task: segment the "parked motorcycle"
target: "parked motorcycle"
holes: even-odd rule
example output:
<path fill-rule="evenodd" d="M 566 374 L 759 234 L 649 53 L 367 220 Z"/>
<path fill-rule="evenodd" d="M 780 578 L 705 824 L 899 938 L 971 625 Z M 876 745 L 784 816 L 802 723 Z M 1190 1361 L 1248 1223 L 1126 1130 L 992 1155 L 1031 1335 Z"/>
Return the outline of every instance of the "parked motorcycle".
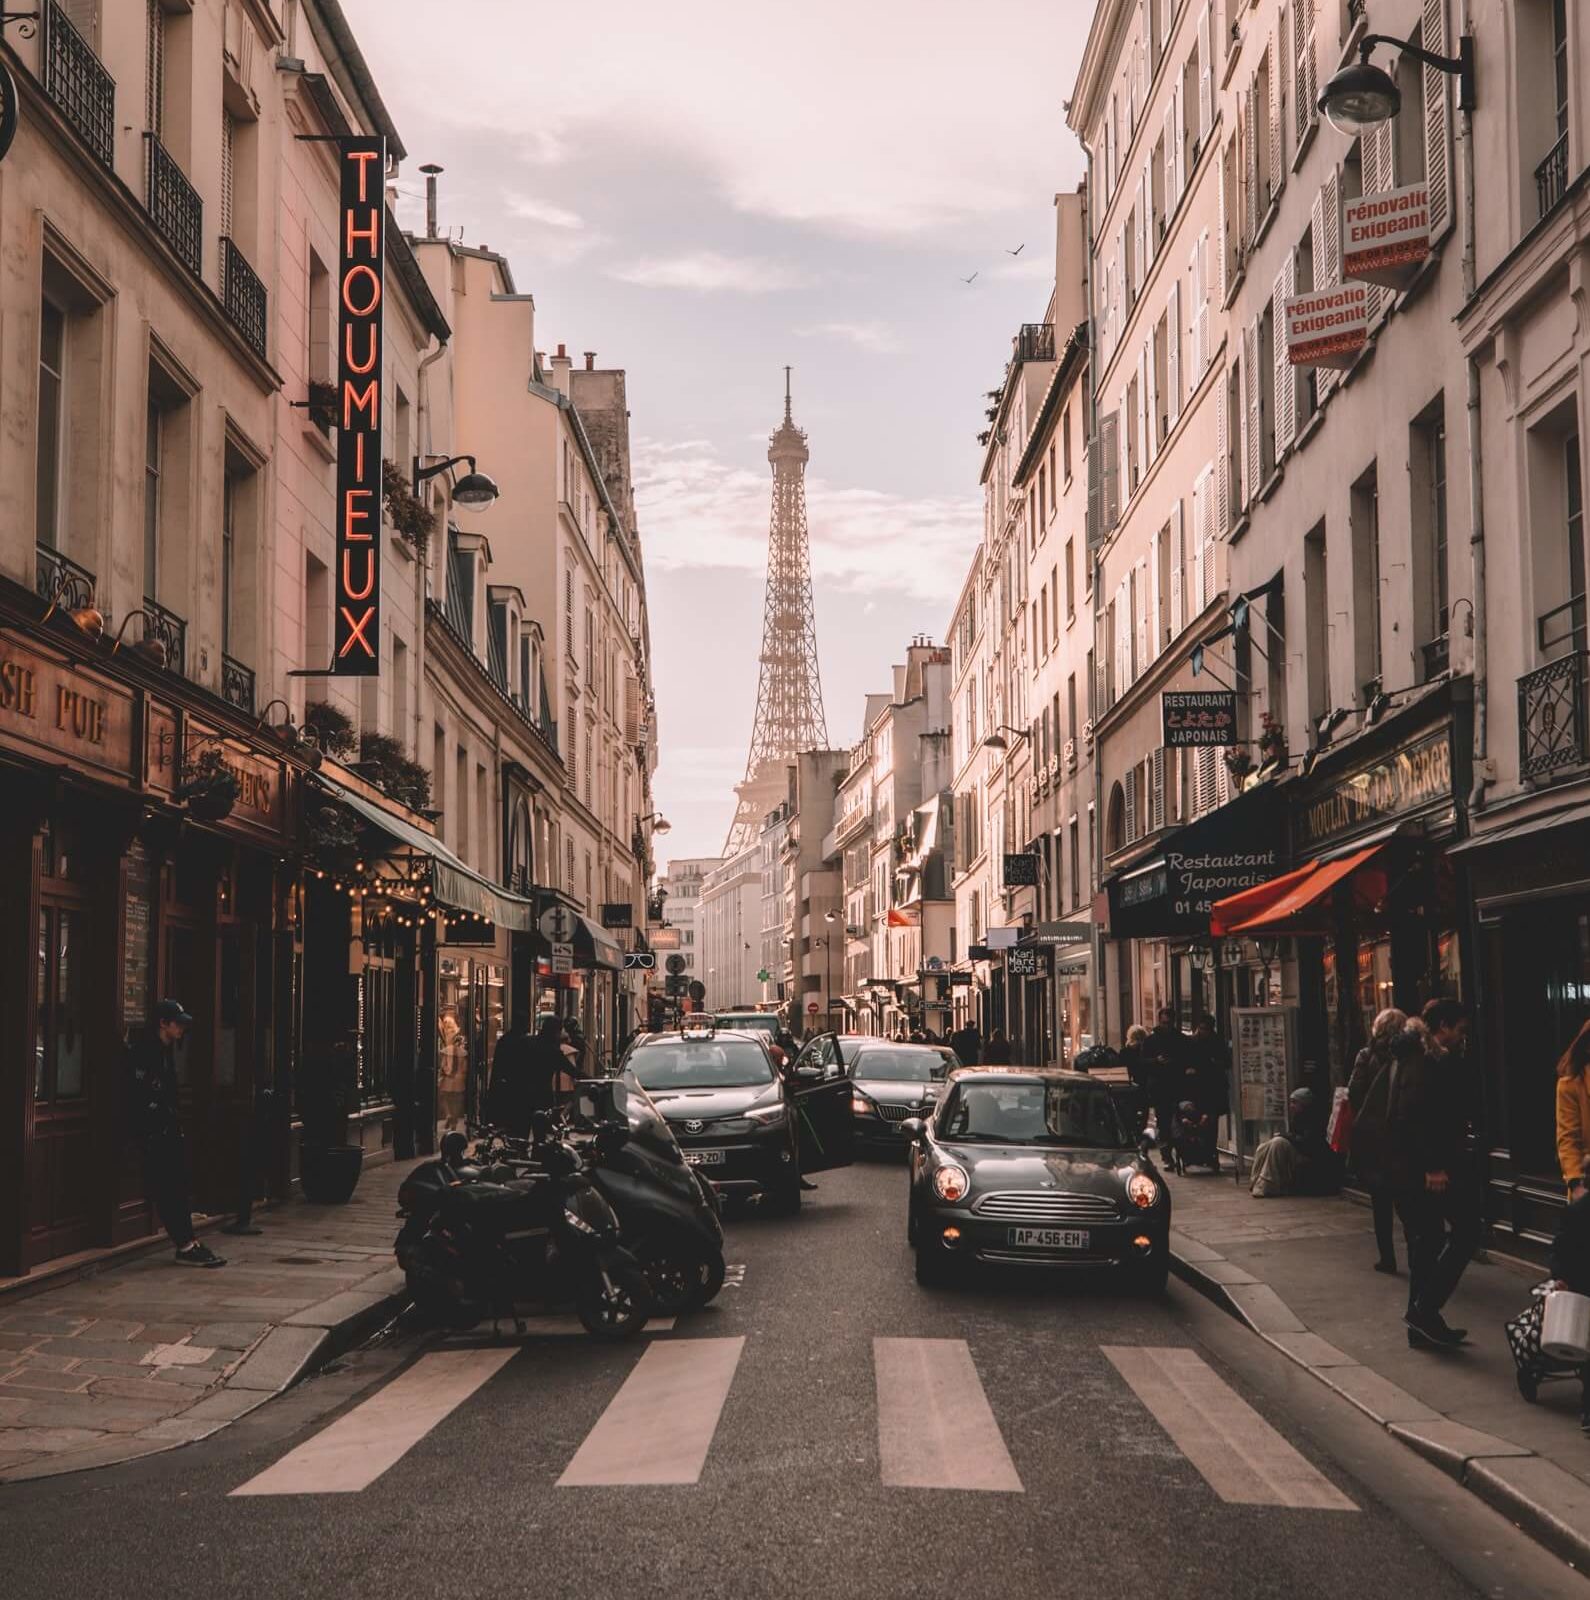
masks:
<path fill-rule="evenodd" d="M 627 1124 L 630 1137 L 623 1141 L 603 1140 L 598 1130 L 590 1160 L 590 1177 L 619 1216 L 624 1240 L 646 1273 L 657 1315 L 674 1315 L 699 1308 L 713 1299 L 722 1287 L 726 1270 L 717 1196 L 694 1169 L 686 1164 L 671 1130 L 643 1091 L 615 1078 L 581 1082 L 570 1114 L 572 1129 Z"/>
<path fill-rule="evenodd" d="M 571 1303 L 584 1328 L 596 1339 L 618 1340 L 639 1335 L 653 1310 L 648 1276 L 622 1242 L 619 1218 L 590 1175 L 593 1162 L 606 1159 L 628 1140 L 628 1127 L 617 1123 L 600 1127 L 585 1155 L 543 1123 L 523 1154 L 490 1140 L 467 1161 L 462 1136 L 444 1138 L 441 1158 L 411 1171 L 399 1191 L 400 1215 L 405 1219 L 395 1249 L 416 1305 L 423 1313 L 448 1326 L 469 1327 L 485 1319 L 514 1316 L 526 1301 L 547 1309 Z"/>

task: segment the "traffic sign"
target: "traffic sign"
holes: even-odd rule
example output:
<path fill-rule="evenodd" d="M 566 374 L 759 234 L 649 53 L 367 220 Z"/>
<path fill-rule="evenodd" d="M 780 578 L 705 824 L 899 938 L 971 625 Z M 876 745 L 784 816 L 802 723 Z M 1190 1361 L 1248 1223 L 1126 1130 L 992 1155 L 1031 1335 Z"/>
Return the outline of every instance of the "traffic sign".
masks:
<path fill-rule="evenodd" d="M 687 960 L 682 954 L 669 954 L 666 959 L 666 970 L 669 975 L 678 976 L 684 973 L 687 969 Z"/>
<path fill-rule="evenodd" d="M 543 912 L 539 920 L 539 931 L 553 945 L 573 943 L 575 922 L 573 914 L 564 906 L 553 905 Z"/>
<path fill-rule="evenodd" d="M 687 992 L 692 1000 L 699 1004 L 704 1001 L 706 994 L 705 984 L 697 980 L 689 983 Z"/>
<path fill-rule="evenodd" d="M 817 1014 L 821 1008 L 815 1000 L 808 1003 L 806 1010 L 810 1014 Z"/>
<path fill-rule="evenodd" d="M 564 974 L 571 973 L 573 969 L 573 943 L 553 941 L 551 945 L 551 969 L 554 974 Z"/>

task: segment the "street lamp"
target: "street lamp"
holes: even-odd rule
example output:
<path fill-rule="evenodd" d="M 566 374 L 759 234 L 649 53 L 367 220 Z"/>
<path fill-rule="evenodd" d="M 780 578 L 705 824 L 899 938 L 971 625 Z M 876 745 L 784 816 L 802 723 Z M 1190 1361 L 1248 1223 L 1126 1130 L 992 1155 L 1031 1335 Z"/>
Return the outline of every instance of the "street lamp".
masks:
<path fill-rule="evenodd" d="M 1010 725 L 1000 724 L 997 729 L 983 740 L 983 748 L 996 751 L 1004 751 L 1010 748 L 1012 741 L 1004 736 L 1008 733 L 1017 743 L 1030 739 L 1030 731 L 1016 728 Z"/>
<path fill-rule="evenodd" d="M 1384 44 L 1410 55 L 1431 68 L 1459 78 L 1458 109 L 1470 113 L 1476 108 L 1473 35 L 1460 36 L 1458 57 L 1443 57 L 1391 36 L 1368 33 L 1359 45 L 1359 60 L 1341 69 L 1326 83 L 1317 106 L 1334 128 L 1352 138 L 1400 113 L 1402 101 L 1400 90 L 1388 73 L 1369 59 L 1374 46 Z"/>
<path fill-rule="evenodd" d="M 424 464 L 428 458 L 417 455 L 413 458 L 412 474 L 413 494 L 418 497 L 423 483 L 462 463 L 467 463 L 470 470 L 453 484 L 452 504 L 472 512 L 483 511 L 499 498 L 500 491 L 494 480 L 477 470 L 476 459 L 473 455 L 460 455 L 449 458 L 436 458 L 431 466 Z"/>
<path fill-rule="evenodd" d="M 655 834 L 667 834 L 671 829 L 671 824 L 659 813 L 654 813 L 638 818 L 638 825 L 643 827 L 649 822 Z"/>

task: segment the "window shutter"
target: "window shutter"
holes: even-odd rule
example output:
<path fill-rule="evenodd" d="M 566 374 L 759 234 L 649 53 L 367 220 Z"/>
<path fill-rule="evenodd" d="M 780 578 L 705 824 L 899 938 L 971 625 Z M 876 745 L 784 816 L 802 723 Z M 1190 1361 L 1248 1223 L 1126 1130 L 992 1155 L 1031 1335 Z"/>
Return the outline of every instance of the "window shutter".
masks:
<path fill-rule="evenodd" d="M 1164 155 L 1163 160 L 1164 218 L 1168 229 L 1168 220 L 1175 210 L 1179 199 L 1176 153 L 1179 146 L 1179 121 L 1174 90 L 1165 110 L 1163 136 Z"/>
<path fill-rule="evenodd" d="M 1138 366 L 1137 401 L 1139 481 L 1144 476 L 1153 456 L 1152 444 L 1154 417 L 1151 389 L 1153 365 L 1152 336 L 1150 332 L 1141 348 Z"/>
<path fill-rule="evenodd" d="M 1315 203 L 1312 225 L 1314 288 L 1322 288 L 1341 283 L 1341 222 L 1339 172 L 1332 168 Z M 1316 388 L 1319 404 L 1323 404 L 1340 380 L 1337 369 L 1322 367 L 1316 370 Z"/>
<path fill-rule="evenodd" d="M 1259 82 L 1257 72 L 1249 82 L 1245 95 L 1245 113 L 1243 147 L 1245 158 L 1245 172 L 1240 237 L 1245 244 L 1251 245 L 1257 234 L 1259 223 L 1266 208 L 1265 196 L 1260 192 L 1260 141 L 1267 137 L 1268 106 L 1259 102 Z"/>
<path fill-rule="evenodd" d="M 1261 338 L 1259 324 L 1254 320 L 1244 331 L 1245 429 L 1245 504 L 1256 503 L 1262 483 L 1262 388 L 1267 376 L 1260 369 Z"/>
<path fill-rule="evenodd" d="M 1117 525 L 1119 518 L 1119 414 L 1112 411 L 1100 416 L 1096 446 L 1089 458 L 1096 456 L 1099 463 L 1100 489 L 1100 522 L 1099 537 L 1101 541 Z"/>
<path fill-rule="evenodd" d="M 1284 112 L 1289 53 L 1287 48 L 1288 30 L 1288 15 L 1284 5 L 1278 17 L 1269 52 L 1270 140 L 1270 195 L 1272 199 L 1283 190 L 1285 178 L 1285 125 Z"/>
<path fill-rule="evenodd" d="M 1229 529 L 1232 500 L 1232 486 L 1230 481 L 1231 459 L 1228 408 L 1228 382 L 1222 381 L 1216 385 L 1216 406 L 1217 436 L 1215 460 L 1212 464 L 1211 493 L 1214 498 L 1212 514 L 1219 532 L 1223 535 Z M 1196 543 L 1202 536 L 1202 524 L 1196 520 L 1191 536 Z M 1196 609 L 1198 604 L 1195 593 L 1195 605 L 1189 609 Z"/>
<path fill-rule="evenodd" d="M 1133 616 L 1135 631 L 1134 677 L 1139 676 L 1146 670 L 1150 660 L 1148 589 L 1148 558 L 1140 558 L 1135 568 L 1133 588 Z"/>
<path fill-rule="evenodd" d="M 146 0 L 146 108 L 145 129 L 159 138 L 163 131 L 163 96 L 165 13 L 158 0 Z M 73 4 L 69 2 L 65 8 L 68 19 L 91 45 L 97 45 L 97 5 Z"/>
<path fill-rule="evenodd" d="M 1207 229 L 1201 233 L 1198 244 L 1198 283 L 1193 314 L 1195 318 L 1197 354 L 1194 369 L 1195 375 L 1189 386 L 1201 381 L 1212 361 L 1213 353 L 1211 346 L 1211 315 L 1210 236 Z"/>
<path fill-rule="evenodd" d="M 1217 525 L 1215 504 L 1211 487 L 1206 489 L 1204 503 L 1204 522 L 1197 532 L 1202 548 L 1202 580 L 1199 596 L 1200 609 L 1209 605 L 1220 588 L 1217 570 L 1216 537 L 1224 537 L 1225 527 Z M 1209 474 L 1207 466 L 1204 473 Z"/>
<path fill-rule="evenodd" d="M 1135 488 L 1130 475 L 1129 445 L 1130 439 L 1130 418 L 1127 411 L 1127 400 L 1124 396 L 1119 411 L 1118 435 L 1120 447 L 1118 485 L 1119 506 L 1117 516 L 1117 521 L 1121 510 L 1130 500 Z"/>
<path fill-rule="evenodd" d="M 1181 409 L 1181 335 L 1179 297 L 1179 279 L 1172 278 L 1166 312 L 1166 374 L 1167 394 L 1165 398 L 1168 428 L 1175 428 Z"/>
<path fill-rule="evenodd" d="M 221 141 L 221 176 L 220 235 L 231 239 L 234 228 L 235 133 L 236 123 L 230 112 L 223 110 Z"/>
<path fill-rule="evenodd" d="M 1205 292 L 1203 278 L 1203 266 L 1206 256 L 1207 230 L 1195 242 L 1190 259 L 1190 293 L 1188 313 L 1189 353 L 1188 391 L 1194 390 L 1201 378 L 1204 366 L 1201 338 L 1204 321 Z"/>
<path fill-rule="evenodd" d="M 1141 294 L 1146 276 L 1145 230 L 1145 215 L 1140 181 L 1137 201 L 1132 213 L 1132 280 L 1126 308 L 1128 312 Z"/>
<path fill-rule="evenodd" d="M 1166 826 L 1165 767 L 1165 747 L 1158 747 L 1152 752 L 1150 774 L 1150 829 L 1158 831 Z"/>
<path fill-rule="evenodd" d="M 1137 804 L 1137 771 L 1135 767 L 1127 774 L 1127 780 L 1124 786 L 1125 807 L 1124 812 L 1124 821 L 1125 843 L 1130 844 L 1135 842 L 1138 837 Z"/>
<path fill-rule="evenodd" d="M 1297 376 L 1288 358 L 1285 335 L 1285 301 L 1295 293 L 1297 251 L 1288 250 L 1282 269 L 1276 280 L 1272 304 L 1272 337 L 1274 360 L 1274 402 L 1276 457 L 1278 462 L 1295 439 Z"/>
<path fill-rule="evenodd" d="M 1365 130 L 1360 139 L 1362 186 L 1363 194 L 1368 195 L 1389 190 L 1394 186 L 1394 141 L 1392 123 L 1388 121 Z M 1373 323 L 1392 294 L 1385 286 L 1371 284 L 1368 288 L 1367 303 L 1369 320 Z"/>
<path fill-rule="evenodd" d="M 1184 601 L 1187 617 L 1183 622 L 1199 614 L 1202 608 L 1202 596 L 1205 588 L 1203 531 L 1208 513 L 1207 499 L 1213 490 L 1210 471 L 1206 468 L 1195 480 L 1193 487 L 1191 540 L 1192 546 L 1191 588 Z"/>
<path fill-rule="evenodd" d="M 1200 12 L 1198 30 L 1199 66 L 1199 113 L 1200 149 L 1204 146 L 1210 135 L 1214 120 L 1213 77 L 1213 49 L 1210 5 L 1206 3 Z"/>
<path fill-rule="evenodd" d="M 1203 746 L 1197 749 L 1194 772 L 1194 789 L 1193 802 L 1195 815 L 1201 815 L 1213 807 L 1215 752 L 1212 747 Z"/>
<path fill-rule="evenodd" d="M 1425 158 L 1431 240 L 1439 238 L 1451 223 L 1449 77 L 1438 69 L 1425 66 L 1423 82 L 1425 110 Z M 1426 51 L 1443 56 L 1450 54 L 1446 22 L 1446 0 L 1423 0 L 1422 46 Z"/>
<path fill-rule="evenodd" d="M 1183 83 L 1178 79 L 1173 86 L 1174 114 L 1174 158 L 1175 188 L 1178 204 L 1187 187 L 1187 143 L 1184 130 L 1186 122 L 1187 109 L 1185 105 Z"/>
<path fill-rule="evenodd" d="M 100 0 L 61 0 L 61 8 L 74 28 L 92 45 L 97 47 L 100 6 Z"/>
<path fill-rule="evenodd" d="M 1131 681 L 1130 666 L 1131 636 L 1129 584 L 1123 579 L 1117 587 L 1114 611 L 1115 619 L 1114 641 L 1115 661 L 1113 700 L 1120 700 Z"/>
<path fill-rule="evenodd" d="M 1143 254 L 1140 259 L 1140 281 L 1146 285 L 1148 264 L 1155 258 L 1157 242 L 1157 231 L 1154 224 L 1152 161 L 1152 156 L 1145 158 L 1139 189 L 1139 207 L 1142 220 Z"/>
<path fill-rule="evenodd" d="M 1212 279 L 1207 280 L 1218 305 L 1224 306 L 1226 291 L 1226 270 L 1230 255 L 1230 234 L 1235 220 L 1228 215 L 1230 207 L 1227 194 L 1226 167 L 1227 158 L 1235 160 L 1235 142 L 1227 140 L 1215 173 L 1218 208 L 1218 257 Z"/>
<path fill-rule="evenodd" d="M 1161 545 L 1165 535 L 1165 529 L 1155 531 L 1147 560 L 1146 633 L 1147 650 L 1144 665 L 1152 663 L 1159 655 L 1163 642 L 1163 628 L 1161 620 L 1162 599 L 1160 582 L 1161 564 Z"/>
<path fill-rule="evenodd" d="M 1183 502 L 1178 498 L 1173 507 L 1169 527 L 1170 551 L 1170 569 L 1169 628 L 1171 641 L 1178 638 L 1185 626 Z"/>
<path fill-rule="evenodd" d="M 1316 0 L 1295 0 L 1293 24 L 1295 47 L 1293 90 L 1293 120 L 1295 145 L 1300 148 L 1317 116 L 1318 85 L 1315 22 Z"/>

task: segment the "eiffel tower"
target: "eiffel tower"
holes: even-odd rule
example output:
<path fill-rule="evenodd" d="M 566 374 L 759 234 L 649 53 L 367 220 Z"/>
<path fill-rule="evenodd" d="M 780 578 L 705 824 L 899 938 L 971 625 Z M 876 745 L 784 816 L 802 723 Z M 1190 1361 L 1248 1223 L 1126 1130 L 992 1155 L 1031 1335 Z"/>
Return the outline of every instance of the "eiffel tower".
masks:
<path fill-rule="evenodd" d="M 806 434 L 792 422 L 789 366 L 786 370 L 785 412 L 782 425 L 770 437 L 768 456 L 773 475 L 763 633 L 757 706 L 745 778 L 736 788 L 738 804 L 725 847 L 725 856 L 734 856 L 757 840 L 764 817 L 787 796 L 786 764 L 799 752 L 827 747 L 827 738 L 817 657 L 803 472 L 809 459 Z"/>

